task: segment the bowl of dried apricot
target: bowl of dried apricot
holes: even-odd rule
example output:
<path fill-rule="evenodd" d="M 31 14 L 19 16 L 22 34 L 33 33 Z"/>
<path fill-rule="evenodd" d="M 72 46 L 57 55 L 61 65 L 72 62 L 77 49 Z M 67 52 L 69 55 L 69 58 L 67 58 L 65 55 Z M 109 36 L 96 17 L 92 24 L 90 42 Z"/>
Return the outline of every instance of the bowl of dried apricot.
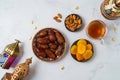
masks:
<path fill-rule="evenodd" d="M 72 44 L 72 45 L 70 49 L 70 53 L 74 59 L 80 62 L 84 62 L 87 61 L 92 58 L 94 52 L 92 43 L 89 41 L 85 39 L 80 39 L 76 41 Z"/>
<path fill-rule="evenodd" d="M 41 30 L 36 33 L 33 39 L 32 43 L 32 47 L 33 51 L 37 58 L 43 61 L 49 62 L 58 60 L 62 58 L 65 53 L 66 47 L 66 42 L 64 37 L 61 33 L 61 32 L 56 29 L 52 28 L 45 28 Z"/>
<path fill-rule="evenodd" d="M 74 32 L 78 30 L 82 27 L 82 18 L 77 14 L 72 14 L 68 15 L 65 19 L 65 23 L 64 21 L 65 26 L 69 31 Z"/>

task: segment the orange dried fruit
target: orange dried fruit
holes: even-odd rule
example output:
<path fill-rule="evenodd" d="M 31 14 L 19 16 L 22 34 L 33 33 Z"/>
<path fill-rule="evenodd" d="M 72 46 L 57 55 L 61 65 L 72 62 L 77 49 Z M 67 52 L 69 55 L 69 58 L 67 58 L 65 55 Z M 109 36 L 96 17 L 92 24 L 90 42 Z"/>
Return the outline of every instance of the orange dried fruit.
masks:
<path fill-rule="evenodd" d="M 84 59 L 81 54 L 77 53 L 76 54 L 76 58 L 78 61 L 82 61 Z"/>
<path fill-rule="evenodd" d="M 92 43 L 85 39 L 80 39 L 76 41 L 72 44 L 70 51 L 72 56 L 72 57 L 76 60 L 80 62 L 88 61 L 93 55 L 94 51 L 93 52 L 93 47 Z"/>
<path fill-rule="evenodd" d="M 91 58 L 93 54 L 92 50 L 86 50 L 86 52 L 82 55 L 85 60 L 87 60 Z"/>
<path fill-rule="evenodd" d="M 88 50 L 92 50 L 92 45 L 88 43 L 86 46 L 87 51 Z"/>
<path fill-rule="evenodd" d="M 83 39 L 82 39 L 78 41 L 77 44 L 78 45 L 82 44 L 85 45 L 87 44 L 87 41 Z"/>
<path fill-rule="evenodd" d="M 76 54 L 77 50 L 77 46 L 75 45 L 73 45 L 70 50 L 70 53 L 74 55 Z"/>
<path fill-rule="evenodd" d="M 82 54 L 84 54 L 86 50 L 86 46 L 82 44 L 78 44 L 80 45 L 77 45 L 77 53 Z"/>

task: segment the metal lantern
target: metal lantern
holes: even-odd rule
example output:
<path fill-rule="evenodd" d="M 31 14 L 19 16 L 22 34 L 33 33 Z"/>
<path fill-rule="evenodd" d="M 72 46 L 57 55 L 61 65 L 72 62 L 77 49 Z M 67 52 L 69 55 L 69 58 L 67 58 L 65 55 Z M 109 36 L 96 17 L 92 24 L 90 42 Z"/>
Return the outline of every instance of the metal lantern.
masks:
<path fill-rule="evenodd" d="M 9 69 L 9 68 L 16 58 L 18 56 L 19 52 L 19 45 L 20 41 L 18 40 L 15 41 L 17 42 L 7 45 L 4 50 L 0 55 L 0 66 L 4 69 Z"/>
<path fill-rule="evenodd" d="M 120 0 L 104 0 L 104 1 L 101 5 L 101 12 L 104 17 L 111 20 L 116 19 L 119 17 L 120 17 Z"/>

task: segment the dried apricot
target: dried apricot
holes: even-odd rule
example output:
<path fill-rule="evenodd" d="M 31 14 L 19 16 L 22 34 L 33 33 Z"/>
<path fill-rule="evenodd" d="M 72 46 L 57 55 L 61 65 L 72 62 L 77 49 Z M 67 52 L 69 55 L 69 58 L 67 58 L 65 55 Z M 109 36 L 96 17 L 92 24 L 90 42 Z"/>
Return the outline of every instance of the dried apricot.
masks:
<path fill-rule="evenodd" d="M 87 50 L 92 50 L 92 45 L 91 44 L 87 44 L 86 47 Z"/>
<path fill-rule="evenodd" d="M 77 46 L 75 45 L 73 45 L 70 50 L 71 54 L 75 55 L 77 51 Z"/>
<path fill-rule="evenodd" d="M 86 50 L 86 46 L 82 44 L 78 44 L 80 45 L 77 45 L 77 53 L 82 54 L 84 54 Z"/>
<path fill-rule="evenodd" d="M 78 41 L 77 44 L 78 45 L 82 44 L 85 45 L 87 44 L 87 41 L 83 39 L 82 39 Z"/>
<path fill-rule="evenodd" d="M 84 39 L 80 39 L 76 41 L 75 41 L 71 47 L 70 51 L 73 58 L 78 61 L 81 62 L 82 62 L 89 60 L 93 55 L 93 51 L 94 53 L 93 48 L 92 42 L 91 44 L 88 40 Z"/>
<path fill-rule="evenodd" d="M 86 50 L 86 52 L 82 55 L 85 60 L 87 60 L 91 58 L 93 54 L 94 53 L 90 50 Z"/>
<path fill-rule="evenodd" d="M 84 59 L 81 54 L 77 53 L 76 54 L 76 58 L 78 61 L 82 61 Z"/>

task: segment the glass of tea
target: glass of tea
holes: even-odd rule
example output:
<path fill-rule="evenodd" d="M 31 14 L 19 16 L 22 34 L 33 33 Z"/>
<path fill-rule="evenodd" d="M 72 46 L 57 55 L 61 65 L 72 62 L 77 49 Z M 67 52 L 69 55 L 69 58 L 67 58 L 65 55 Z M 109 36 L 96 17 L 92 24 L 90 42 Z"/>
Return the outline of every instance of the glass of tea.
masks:
<path fill-rule="evenodd" d="M 87 31 L 86 31 L 89 37 L 93 38 L 94 39 L 98 39 L 103 40 L 103 38 L 106 34 L 107 30 L 106 25 L 103 21 L 99 20 L 94 20 L 90 22 L 87 27 Z"/>

